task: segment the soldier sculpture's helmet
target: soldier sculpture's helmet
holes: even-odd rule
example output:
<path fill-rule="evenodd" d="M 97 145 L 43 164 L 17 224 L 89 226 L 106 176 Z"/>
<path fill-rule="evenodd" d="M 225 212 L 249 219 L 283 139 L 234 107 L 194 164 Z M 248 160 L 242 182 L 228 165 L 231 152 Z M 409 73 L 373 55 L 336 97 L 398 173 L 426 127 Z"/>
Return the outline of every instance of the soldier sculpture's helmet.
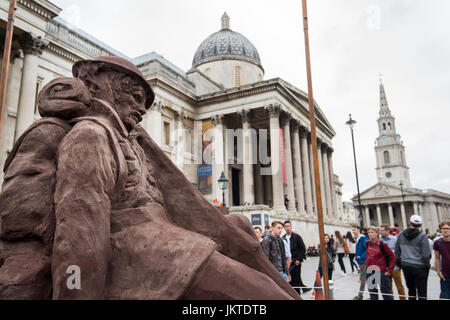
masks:
<path fill-rule="evenodd" d="M 126 59 L 114 56 L 103 56 L 92 60 L 81 60 L 74 64 L 72 70 L 73 76 L 78 78 L 79 70 L 82 65 L 89 64 L 102 64 L 103 67 L 102 70 L 111 70 L 120 72 L 129 75 L 133 77 L 140 82 L 146 93 L 146 108 L 149 109 L 153 103 L 155 96 L 153 91 L 149 84 L 145 80 L 141 71 L 132 63 Z"/>

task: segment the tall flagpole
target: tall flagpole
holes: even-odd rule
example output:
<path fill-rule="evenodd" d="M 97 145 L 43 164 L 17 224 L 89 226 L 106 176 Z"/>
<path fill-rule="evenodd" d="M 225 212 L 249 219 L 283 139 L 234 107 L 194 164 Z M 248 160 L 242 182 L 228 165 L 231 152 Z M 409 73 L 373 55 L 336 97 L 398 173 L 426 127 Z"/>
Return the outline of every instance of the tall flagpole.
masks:
<path fill-rule="evenodd" d="M 0 80 L 0 142 L 2 137 L 2 132 L 3 118 L 5 111 L 6 96 L 8 75 L 12 41 L 15 15 L 16 5 L 16 0 L 9 0 L 9 9 L 5 41 L 1 73 Z"/>
<path fill-rule="evenodd" d="M 307 0 L 302 0 L 303 14 L 303 20 L 305 43 L 305 51 L 307 72 L 308 88 L 309 107 L 311 130 L 311 138 L 313 154 L 313 160 L 315 183 L 315 188 L 317 204 L 316 209 L 317 207 L 318 222 L 320 242 L 320 249 L 325 296 L 325 300 L 330 300 L 329 283 L 329 279 L 325 245 L 324 234 L 324 226 L 322 206 L 322 202 L 320 181 L 317 143 L 316 124 L 315 109 L 313 93 L 312 82 L 311 65 L 309 43 L 308 25 L 307 4 Z"/>

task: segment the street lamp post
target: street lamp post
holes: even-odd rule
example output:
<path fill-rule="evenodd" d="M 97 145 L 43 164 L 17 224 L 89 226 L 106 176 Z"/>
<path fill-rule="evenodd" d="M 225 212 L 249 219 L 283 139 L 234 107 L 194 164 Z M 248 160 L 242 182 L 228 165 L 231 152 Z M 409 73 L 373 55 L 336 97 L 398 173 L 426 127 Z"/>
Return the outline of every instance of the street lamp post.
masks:
<path fill-rule="evenodd" d="M 223 202 L 223 207 L 226 207 L 225 200 L 225 191 L 227 188 L 228 183 L 228 179 L 225 176 L 223 171 L 219 179 L 218 180 L 219 186 L 222 191 L 223 195 L 223 199 L 222 204 Z"/>
<path fill-rule="evenodd" d="M 351 114 L 349 115 L 349 119 L 350 120 L 345 123 L 350 127 L 352 139 L 354 162 L 356 177 L 357 189 L 358 195 L 359 215 L 359 220 L 361 228 L 363 227 L 363 216 L 361 203 L 360 196 L 359 182 L 357 166 L 356 157 L 355 147 L 354 138 L 354 126 L 356 123 L 356 121 L 352 119 Z"/>

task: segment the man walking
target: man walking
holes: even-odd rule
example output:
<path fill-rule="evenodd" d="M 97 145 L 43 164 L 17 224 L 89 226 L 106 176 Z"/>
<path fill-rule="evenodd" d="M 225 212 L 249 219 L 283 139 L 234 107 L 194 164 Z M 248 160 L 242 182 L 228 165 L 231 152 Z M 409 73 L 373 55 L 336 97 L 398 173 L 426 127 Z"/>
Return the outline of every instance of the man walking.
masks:
<path fill-rule="evenodd" d="M 365 263 L 366 257 L 366 243 L 369 239 L 365 236 L 360 233 L 361 229 L 358 225 L 352 226 L 352 231 L 355 237 L 356 241 L 356 261 L 359 265 L 360 279 L 360 288 L 357 296 L 354 297 L 353 300 L 363 300 L 363 294 L 365 289 L 366 275 L 366 267 Z"/>
<path fill-rule="evenodd" d="M 443 237 L 438 239 L 434 241 L 433 249 L 435 253 L 435 259 L 436 271 L 440 279 L 441 289 L 440 299 L 450 299 L 450 221 L 442 221 L 439 226 Z"/>
<path fill-rule="evenodd" d="M 284 228 L 286 233 L 283 238 L 289 245 L 291 253 L 291 263 L 290 274 L 292 279 L 290 283 L 292 287 L 306 287 L 303 283 L 301 277 L 301 265 L 305 258 L 306 254 L 306 248 L 304 242 L 299 234 L 293 232 L 292 225 L 290 221 L 284 221 Z M 310 288 L 303 288 L 303 294 L 311 290 Z M 296 288 L 295 290 L 301 295 L 300 289 Z"/>
<path fill-rule="evenodd" d="M 283 223 L 279 221 L 274 221 L 272 224 L 271 232 L 268 236 L 264 238 L 261 244 L 262 249 L 273 265 L 280 273 L 284 279 L 288 282 L 290 281 L 289 269 L 288 269 L 286 256 L 285 251 L 284 243 L 281 237 L 281 235 L 283 228 Z"/>
<path fill-rule="evenodd" d="M 399 300 L 406 300 L 405 291 L 404 287 L 402 283 L 401 269 L 396 265 L 392 273 L 389 277 L 389 285 L 393 293 L 393 286 L 392 281 L 393 283 L 393 279 L 399 295 Z M 387 225 L 380 225 L 379 228 L 381 238 L 388 246 L 394 253 L 397 240 L 398 238 L 390 234 L 390 227 Z"/>
<path fill-rule="evenodd" d="M 410 220 L 409 227 L 399 234 L 396 245 L 395 252 L 397 259 L 397 265 L 403 270 L 408 292 L 409 300 L 416 300 L 418 296 L 418 300 L 426 300 L 427 294 L 427 283 L 430 267 L 431 252 L 428 240 L 426 234 L 420 231 L 423 221 L 421 217 L 417 215 L 413 215 Z"/>

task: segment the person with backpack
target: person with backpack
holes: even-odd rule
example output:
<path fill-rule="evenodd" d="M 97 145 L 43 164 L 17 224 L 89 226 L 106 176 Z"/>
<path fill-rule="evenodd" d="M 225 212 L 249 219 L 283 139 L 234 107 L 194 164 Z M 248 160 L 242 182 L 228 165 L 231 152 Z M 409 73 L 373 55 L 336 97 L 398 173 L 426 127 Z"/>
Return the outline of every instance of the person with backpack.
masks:
<path fill-rule="evenodd" d="M 361 227 L 357 225 L 352 226 L 352 231 L 356 239 L 356 252 L 355 250 L 356 257 L 356 261 L 359 265 L 360 279 L 360 288 L 357 296 L 354 297 L 353 300 L 363 300 L 363 295 L 365 287 L 366 277 L 366 267 L 365 263 L 366 259 L 366 243 L 368 239 L 366 236 L 360 233 Z"/>
<path fill-rule="evenodd" d="M 406 300 L 405 291 L 404 287 L 402 283 L 402 278 L 401 269 L 396 265 L 392 273 L 389 277 L 389 281 L 391 290 L 393 291 L 393 287 L 392 283 L 394 279 L 400 300 Z M 387 225 L 380 225 L 379 228 L 381 239 L 390 247 L 392 251 L 395 251 L 395 247 L 397 240 L 396 236 L 390 234 L 390 227 Z"/>
<path fill-rule="evenodd" d="M 394 300 L 391 289 L 389 285 L 389 278 L 394 270 L 396 258 L 395 255 L 388 245 L 388 244 L 379 238 L 379 233 L 378 228 L 371 226 L 368 230 L 369 239 L 366 243 L 367 250 L 366 251 L 366 259 L 365 263 L 367 272 L 366 277 L 371 300 L 378 300 L 378 286 L 379 286 L 384 300 Z"/>
<path fill-rule="evenodd" d="M 427 284 L 430 267 L 431 252 L 429 243 L 426 234 L 420 231 L 423 221 L 421 217 L 417 215 L 413 215 L 410 219 L 409 228 L 406 229 L 399 234 L 395 249 L 395 253 L 397 258 L 397 264 L 403 271 L 408 291 L 409 300 L 427 300 Z"/>
<path fill-rule="evenodd" d="M 450 221 L 446 220 L 441 222 L 439 226 L 441 232 L 443 236 L 434 242 L 433 248 L 435 255 L 435 259 L 436 271 L 440 279 L 441 290 L 440 299 L 450 299 Z"/>
<path fill-rule="evenodd" d="M 348 255 L 352 271 L 352 273 L 357 272 L 358 272 L 358 267 L 354 260 L 355 258 L 356 246 L 356 242 L 352 235 L 350 231 L 348 231 L 346 235 L 346 241 L 348 249 Z"/>

